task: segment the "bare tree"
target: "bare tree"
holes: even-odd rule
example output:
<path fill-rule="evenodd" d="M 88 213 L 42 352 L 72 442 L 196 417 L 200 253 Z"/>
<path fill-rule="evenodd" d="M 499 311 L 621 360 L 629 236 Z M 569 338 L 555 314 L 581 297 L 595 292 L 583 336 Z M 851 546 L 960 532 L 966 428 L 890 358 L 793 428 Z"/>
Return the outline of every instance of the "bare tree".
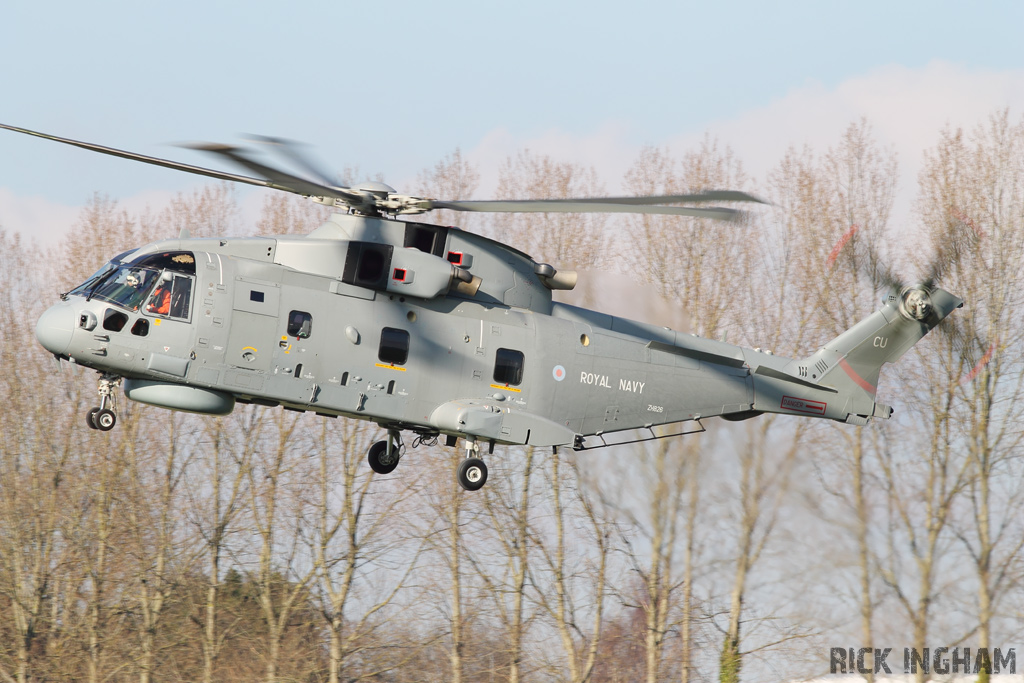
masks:
<path fill-rule="evenodd" d="M 522 467 L 508 468 L 484 492 L 486 513 L 490 519 L 499 550 L 493 557 L 487 556 L 481 561 L 474 560 L 474 564 L 493 602 L 499 621 L 507 637 L 508 679 L 510 683 L 519 683 L 523 678 L 523 646 L 529 619 L 527 612 L 527 585 L 531 559 L 530 516 L 534 511 L 532 485 L 535 479 L 535 448 L 527 447 L 522 450 Z"/>
<path fill-rule="evenodd" d="M 182 437 L 188 432 L 181 427 L 189 418 L 172 413 L 166 417 L 146 419 L 129 441 L 125 518 L 127 542 L 126 556 L 134 573 L 131 589 L 139 616 L 139 641 L 137 661 L 140 683 L 149 683 L 155 676 L 160 646 L 167 606 L 181 587 L 180 579 L 192 570 L 200 552 L 193 538 L 183 527 L 186 521 L 180 513 L 183 500 L 181 485 L 195 446 Z M 166 427 L 166 440 L 153 438 L 161 423 Z"/>
<path fill-rule="evenodd" d="M 222 563 L 228 550 L 228 539 L 243 508 L 253 453 L 259 441 L 262 409 L 251 407 L 237 412 L 230 418 L 204 420 L 197 467 L 193 468 L 188 487 L 192 497 L 189 508 L 193 523 L 202 541 L 206 567 L 206 585 L 199 613 L 192 618 L 200 630 L 203 659 L 202 680 L 206 683 L 216 680 L 218 659 L 229 632 L 217 626 L 224 570 Z"/>
<path fill-rule="evenodd" d="M 118 207 L 117 202 L 97 193 L 83 208 L 76 224 L 53 258 L 59 265 L 53 295 L 69 290 L 83 281 L 113 256 L 132 248 L 141 247 L 146 240 L 140 238 L 137 222 L 127 211 Z"/>
<path fill-rule="evenodd" d="M 62 416 L 79 414 L 74 407 L 82 402 L 77 388 L 67 375 L 58 374 L 42 353 L 21 343 L 32 335 L 31 326 L 40 309 L 43 278 L 35 277 L 43 254 L 0 229 L 0 278 L 6 284 L 0 292 L 0 367 L 4 368 L 0 382 L 0 400 L 6 427 L 0 431 L 0 598 L 2 619 L 11 629 L 5 632 L 13 651 L 12 661 L 0 660 L 0 677 L 21 683 L 38 678 L 40 671 L 46 671 L 45 644 L 56 640 L 55 626 L 49 610 L 59 583 L 67 549 L 62 533 L 76 460 L 77 443 L 73 438 L 74 428 Z"/>
<path fill-rule="evenodd" d="M 447 454 L 450 467 L 439 468 L 429 485 L 428 497 L 432 520 L 429 520 L 425 535 L 430 541 L 434 551 L 445 569 L 443 576 L 447 579 L 447 586 L 444 592 L 447 605 L 442 607 L 445 613 L 450 641 L 448 653 L 448 679 L 454 683 L 461 683 L 465 678 L 466 652 L 470 617 L 467 613 L 466 576 L 468 572 L 464 565 L 466 552 L 463 536 L 464 526 L 468 523 L 465 510 L 472 502 L 450 474 L 455 468 L 460 456 L 456 449 Z"/>
<path fill-rule="evenodd" d="M 475 166 L 464 157 L 460 149 L 456 149 L 430 169 L 425 169 L 418 174 L 414 191 L 416 195 L 429 198 L 455 201 L 470 199 L 479 186 L 479 174 Z M 472 213 L 457 213 L 446 210 L 431 213 L 431 221 L 448 226 L 458 224 L 465 229 L 472 229 L 477 221 Z"/>
<path fill-rule="evenodd" d="M 307 234 L 328 219 L 332 211 L 328 208 L 291 194 L 277 193 L 267 197 L 264 201 L 260 217 L 255 226 L 255 234 L 267 235 Z"/>
<path fill-rule="evenodd" d="M 211 185 L 207 185 L 187 193 L 178 192 L 161 211 L 154 212 L 148 211 L 139 218 L 137 237 L 139 246 L 152 241 L 177 238 L 184 231 L 193 237 L 231 236 L 239 233 L 238 217 L 239 209 L 234 185 L 225 181 Z"/>
<path fill-rule="evenodd" d="M 558 452 L 550 460 L 551 467 L 545 478 L 550 504 L 550 520 L 539 520 L 532 525 L 530 537 L 541 559 L 531 570 L 536 602 L 557 631 L 569 682 L 580 683 L 590 680 L 595 671 L 604 624 L 610 558 L 615 549 L 616 530 L 610 514 L 591 490 L 597 487 L 583 478 L 576 457 Z M 591 553 L 578 553 L 580 547 L 591 548 Z"/>
<path fill-rule="evenodd" d="M 761 327 L 774 330 L 772 345 L 784 344 L 797 353 L 810 353 L 811 345 L 836 336 L 874 309 L 875 283 L 889 266 L 882 262 L 898 174 L 895 153 L 879 148 L 865 119 L 849 125 L 838 142 L 818 160 L 809 149 L 788 151 L 781 163 L 769 174 L 767 187 L 772 206 L 768 234 L 782 246 L 773 250 L 768 242 L 761 245 L 773 257 L 766 276 L 772 284 L 768 291 L 779 291 L 778 305 L 770 308 L 774 322 L 765 320 Z M 828 489 L 835 492 L 844 509 L 835 522 L 854 536 L 857 549 L 858 594 L 862 647 L 872 648 L 873 637 L 872 549 L 869 534 L 872 522 L 868 495 L 872 450 L 869 431 L 839 425 L 814 432 L 816 450 L 825 455 L 815 466 L 830 477 Z M 845 508 L 853 509 L 852 521 Z M 866 666 L 874 665 L 870 655 Z"/>
<path fill-rule="evenodd" d="M 934 249 L 943 259 L 942 284 L 969 303 L 956 317 L 954 346 L 966 360 L 965 373 L 955 380 L 961 403 L 953 416 L 963 437 L 959 445 L 967 454 L 966 523 L 954 520 L 957 535 L 966 546 L 978 583 L 976 627 L 979 647 L 991 650 L 993 645 L 992 630 L 999 603 L 1006 597 L 1024 545 L 1024 537 L 1015 521 L 1024 509 L 1024 490 L 1007 482 L 1020 481 L 1019 450 L 1024 433 L 1018 426 L 1023 416 L 1024 374 L 1020 353 L 1024 339 L 1024 301 L 1018 284 L 1024 272 L 1024 217 L 1019 210 L 1024 200 L 1024 121 L 1011 123 L 1007 110 L 993 114 L 968 137 L 959 129 L 942 131 L 937 147 L 928 151 L 920 178 L 919 208 Z M 982 671 L 980 680 L 987 680 L 991 671 Z"/>
<path fill-rule="evenodd" d="M 735 321 L 737 301 L 767 290 L 754 284 L 757 275 L 750 272 L 760 264 L 743 240 L 722 240 L 721 232 L 739 229 L 705 220 L 643 215 L 629 218 L 633 232 L 644 237 L 633 242 L 631 256 L 635 272 L 642 273 L 665 299 L 685 302 L 689 328 L 707 336 L 716 336 L 731 328 L 748 332 L 758 315 Z M 690 639 L 693 634 L 693 590 L 695 517 L 700 507 L 700 487 L 687 484 L 685 476 L 699 476 L 702 453 L 710 444 L 706 442 L 673 454 L 670 443 L 660 443 L 651 451 L 638 452 L 652 492 L 642 518 L 634 514 L 631 521 L 646 534 L 651 553 L 643 565 L 635 565 L 644 582 L 647 680 L 658 680 L 666 634 L 675 626 L 675 591 L 682 585 L 684 594 L 680 628 Z M 667 151 L 645 147 L 625 177 L 629 192 L 644 195 L 677 194 L 727 188 L 744 189 L 748 181 L 740 163 L 728 148 L 720 148 L 718 141 L 706 137 L 699 147 L 677 160 Z M 721 661 L 723 676 L 739 675 L 739 630 L 747 575 L 761 549 L 753 539 L 762 513 L 770 514 L 760 507 L 745 508 L 738 516 L 736 568 Z M 758 454 L 765 452 L 752 441 L 748 452 L 740 454 L 742 477 L 750 489 L 776 484 L 776 480 L 750 481 L 766 473 Z M 688 681 L 693 672 L 690 641 L 682 644 L 683 679 Z M 675 557 L 680 520 L 687 535 L 682 567 L 680 571 Z M 745 310 L 778 310 L 767 302 L 759 301 Z M 765 420 L 761 438 L 767 440 L 770 422 Z M 741 485 L 740 506 L 750 502 Z"/>
<path fill-rule="evenodd" d="M 306 450 L 296 442 L 301 416 L 275 410 L 269 420 L 264 415 L 264 422 L 271 422 L 273 430 L 266 433 L 264 446 L 255 452 L 252 465 L 248 470 L 248 510 L 258 544 L 254 583 L 266 630 L 264 657 L 268 683 L 277 681 L 282 655 L 282 644 L 291 619 L 301 612 L 309 595 L 309 586 L 315 575 L 315 564 L 301 557 L 306 502 L 299 490 L 308 477 L 305 460 L 299 455 Z"/>
<path fill-rule="evenodd" d="M 607 220 L 605 214 L 584 214 L 542 213 L 538 214 L 495 214 L 492 223 L 495 237 L 508 242 L 538 260 L 560 265 L 565 264 L 580 268 L 592 267 L 604 263 L 606 249 L 610 241 L 606 231 Z M 513 157 L 507 158 L 500 168 L 497 199 L 533 199 L 601 196 L 605 194 L 604 186 L 594 168 L 570 162 L 559 162 L 546 155 L 538 155 L 523 149 Z"/>
<path fill-rule="evenodd" d="M 405 560 L 405 568 L 388 588 L 382 581 L 371 584 L 378 592 L 357 601 L 358 582 L 375 569 L 381 568 L 389 555 L 401 552 L 408 540 L 396 520 L 402 518 L 400 506 L 410 498 L 411 481 L 401 488 L 381 488 L 362 458 L 374 435 L 366 423 L 344 420 L 338 425 L 332 440 L 327 421 L 320 426 L 318 442 L 319 460 L 318 499 L 313 519 L 316 530 L 311 539 L 319 589 L 322 593 L 320 612 L 328 626 L 329 682 L 335 683 L 379 676 L 392 666 L 390 659 L 382 666 L 373 665 L 362 671 L 350 662 L 361 651 L 374 652 L 373 642 L 389 622 L 379 618 L 406 586 L 406 581 L 417 566 L 418 552 Z M 416 655 L 418 648 L 410 648 L 409 655 L 399 660 L 399 666 Z"/>

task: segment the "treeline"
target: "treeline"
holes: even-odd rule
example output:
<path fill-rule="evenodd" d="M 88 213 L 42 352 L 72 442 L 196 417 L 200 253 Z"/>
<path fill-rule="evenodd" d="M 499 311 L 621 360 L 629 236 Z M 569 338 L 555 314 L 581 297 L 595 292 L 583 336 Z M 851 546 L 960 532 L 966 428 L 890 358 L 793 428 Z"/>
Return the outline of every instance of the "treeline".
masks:
<path fill-rule="evenodd" d="M 86 428 L 85 411 L 96 403 L 94 375 L 48 357 L 33 339 L 39 313 L 116 253 L 187 229 L 195 236 L 307 233 L 325 217 L 323 208 L 288 197 L 269 198 L 255 227 L 242 224 L 233 189 L 211 186 L 138 215 L 98 195 L 56 249 L 45 249 L 0 229 L 0 411 L 0 679 L 15 681 L 617 681 L 781 680 L 826 674 L 831 647 L 1012 647 L 1024 631 L 1024 464 L 1021 460 L 1024 309 L 1024 124 L 999 111 L 968 131 L 947 128 L 924 155 L 910 225 L 892 224 L 899 163 L 861 120 L 825 150 L 793 149 L 763 178 L 749 178 L 731 150 L 711 138 L 683 154 L 644 148 L 622 179 L 631 194 L 663 194 L 727 188 L 752 191 L 770 201 L 738 226 L 677 217 L 501 216 L 489 221 L 441 214 L 430 220 L 488 232 L 555 266 L 608 269 L 625 263 L 644 294 L 625 300 L 603 280 L 581 283 L 575 301 L 629 315 L 791 356 L 805 356 L 876 308 L 895 271 L 909 282 L 932 276 L 967 304 L 883 376 L 878 399 L 896 406 L 894 419 L 860 428 L 771 415 L 736 424 L 712 421 L 704 434 L 594 452 L 498 449 L 486 488 L 471 495 L 454 482 L 459 451 L 426 446 L 411 451 L 392 476 L 372 475 L 364 451 L 379 435 L 367 424 L 246 405 L 219 420 L 153 409 L 119 399 L 117 428 L 107 433 Z M 500 173 L 499 198 L 594 196 L 604 192 L 595 170 L 524 151 L 506 160 Z M 474 195 L 479 175 L 457 150 L 420 175 L 414 194 L 458 199 Z"/>

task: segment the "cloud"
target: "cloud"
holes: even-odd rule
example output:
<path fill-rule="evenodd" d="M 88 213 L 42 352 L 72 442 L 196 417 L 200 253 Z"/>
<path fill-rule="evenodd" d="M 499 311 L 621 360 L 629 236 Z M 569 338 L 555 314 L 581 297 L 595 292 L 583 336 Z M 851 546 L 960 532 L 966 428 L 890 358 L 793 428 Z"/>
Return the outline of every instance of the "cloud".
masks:
<path fill-rule="evenodd" d="M 35 239 L 43 244 L 48 244 L 63 235 L 74 224 L 81 207 L 54 203 L 41 196 L 18 196 L 6 188 L 0 187 L 0 227 L 11 232 L 19 232 L 25 237 Z"/>
<path fill-rule="evenodd" d="M 922 67 L 888 65 L 846 80 L 831 88 L 816 82 L 804 83 L 771 102 L 728 119 L 709 122 L 699 129 L 681 130 L 659 143 L 677 152 L 695 148 L 707 133 L 733 148 L 751 176 L 759 180 L 782 158 L 788 147 L 808 145 L 820 153 L 836 144 L 847 126 L 863 117 L 869 121 L 879 142 L 896 150 L 901 166 L 901 206 L 907 207 L 913 197 L 923 152 L 937 142 L 940 130 L 947 125 L 971 129 L 1001 108 L 1010 108 L 1012 116 L 1024 112 L 1024 71 L 975 69 L 935 60 Z M 478 197 L 493 194 L 502 160 L 523 147 L 564 160 L 594 165 L 612 193 L 620 191 L 622 176 L 639 153 L 638 135 L 625 122 L 611 122 L 594 131 L 580 134 L 554 129 L 539 135 L 517 136 L 504 128 L 494 129 L 466 154 L 480 168 L 481 182 Z"/>
<path fill-rule="evenodd" d="M 1024 71 L 991 71 L 972 69 L 942 61 L 934 61 L 921 68 L 890 65 L 847 80 L 830 90 L 814 82 L 794 89 L 775 101 L 729 120 L 709 124 L 707 131 L 732 147 L 753 175 L 760 177 L 782 157 L 788 147 L 807 145 L 821 152 L 836 144 L 843 130 L 851 123 L 866 117 L 880 143 L 897 151 L 904 178 L 903 191 L 913 187 L 924 151 L 937 142 L 939 133 L 944 126 L 972 128 L 994 112 L 1008 107 L 1014 113 L 1024 112 Z M 693 147 L 705 131 L 683 132 L 669 143 L 674 149 Z"/>

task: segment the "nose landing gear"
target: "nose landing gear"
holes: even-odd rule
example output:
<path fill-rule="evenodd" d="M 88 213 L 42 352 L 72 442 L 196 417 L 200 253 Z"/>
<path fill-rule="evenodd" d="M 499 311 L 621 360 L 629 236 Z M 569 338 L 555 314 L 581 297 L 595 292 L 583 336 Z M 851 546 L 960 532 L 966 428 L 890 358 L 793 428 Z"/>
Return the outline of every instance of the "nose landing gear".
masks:
<path fill-rule="evenodd" d="M 460 485 L 467 491 L 476 491 L 483 487 L 487 480 L 488 472 L 487 467 L 483 460 L 475 456 L 479 455 L 479 443 L 474 439 L 468 437 L 465 441 L 466 457 L 459 465 L 457 469 L 457 479 Z"/>
<path fill-rule="evenodd" d="M 116 406 L 116 395 L 111 390 L 121 383 L 122 378 L 115 375 L 103 374 L 98 381 L 98 393 L 100 397 L 100 406 L 93 408 L 87 412 L 86 418 L 87 424 L 90 428 L 105 431 L 111 430 L 116 425 L 116 413 L 111 408 Z"/>

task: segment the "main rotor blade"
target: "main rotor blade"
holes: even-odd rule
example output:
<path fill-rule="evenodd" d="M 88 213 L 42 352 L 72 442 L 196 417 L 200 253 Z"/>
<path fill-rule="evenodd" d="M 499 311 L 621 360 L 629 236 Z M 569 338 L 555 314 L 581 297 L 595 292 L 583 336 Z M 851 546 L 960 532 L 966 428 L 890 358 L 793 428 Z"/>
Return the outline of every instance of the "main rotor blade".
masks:
<path fill-rule="evenodd" d="M 756 196 L 744 192 L 727 190 L 718 190 L 692 194 L 630 197 L 579 198 L 553 201 L 562 201 L 586 203 L 604 203 L 638 205 L 651 205 L 702 202 L 723 202 L 727 201 L 750 202 L 766 204 L 766 201 Z"/>
<path fill-rule="evenodd" d="M 172 169 L 223 180 L 288 191 L 294 191 L 288 188 L 278 186 L 266 180 L 239 175 L 148 156 L 122 150 L 47 134 L 0 123 L 1 128 L 58 142 L 109 155 Z"/>
<path fill-rule="evenodd" d="M 590 202 L 571 199 L 569 200 L 515 200 L 493 201 L 446 201 L 424 200 L 427 209 L 444 209 L 467 212 L 514 213 L 622 213 L 676 215 L 731 221 L 738 220 L 744 212 L 723 207 L 703 208 L 678 207 L 620 203 L 609 203 L 605 201 Z"/>
<path fill-rule="evenodd" d="M 307 196 L 321 196 L 338 198 L 348 202 L 361 203 L 362 199 L 358 194 L 306 180 L 263 164 L 248 156 L 243 149 L 227 145 L 211 143 L 187 143 L 179 146 L 187 148 L 211 153 L 221 156 L 263 176 L 271 182 L 274 187 Z"/>
<path fill-rule="evenodd" d="M 249 139 L 274 147 L 278 152 L 316 178 L 320 183 L 333 187 L 337 186 L 328 173 L 324 171 L 298 149 L 307 145 L 287 139 L 260 135 L 250 135 Z"/>

